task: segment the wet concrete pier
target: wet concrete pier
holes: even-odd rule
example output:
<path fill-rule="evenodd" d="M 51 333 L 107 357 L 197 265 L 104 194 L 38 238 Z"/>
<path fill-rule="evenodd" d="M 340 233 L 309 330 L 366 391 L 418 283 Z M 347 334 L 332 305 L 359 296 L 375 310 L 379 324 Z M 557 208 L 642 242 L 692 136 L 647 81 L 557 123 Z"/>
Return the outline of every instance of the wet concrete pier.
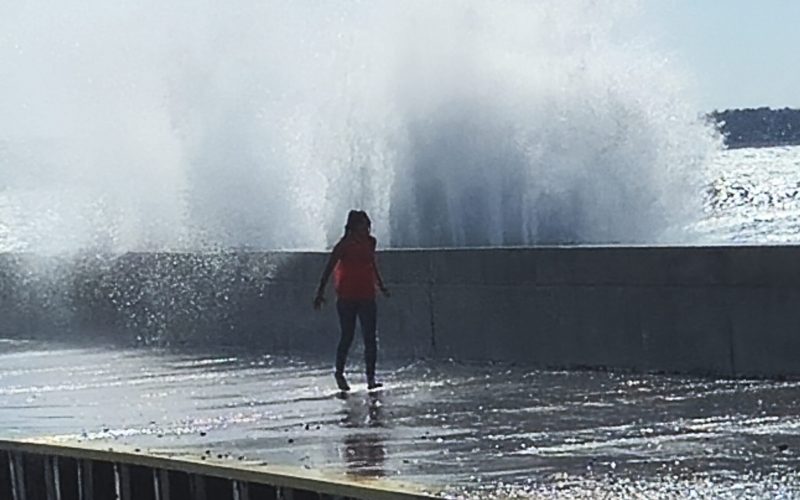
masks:
<path fill-rule="evenodd" d="M 370 394 L 365 390 L 356 351 L 351 370 L 352 393 L 345 398 L 334 389 L 328 358 L 268 356 L 252 350 L 219 352 L 76 347 L 9 341 L 0 343 L 0 436 L 60 443 L 130 449 L 166 457 L 183 456 L 234 464 L 244 462 L 317 473 L 355 481 L 391 481 L 413 485 L 450 498 L 560 498 L 632 497 L 673 498 L 695 495 L 718 498 L 758 497 L 791 498 L 800 495 L 800 381 L 735 380 L 593 372 L 541 371 L 518 365 L 420 361 L 407 363 L 384 361 L 380 368 L 387 389 Z"/>

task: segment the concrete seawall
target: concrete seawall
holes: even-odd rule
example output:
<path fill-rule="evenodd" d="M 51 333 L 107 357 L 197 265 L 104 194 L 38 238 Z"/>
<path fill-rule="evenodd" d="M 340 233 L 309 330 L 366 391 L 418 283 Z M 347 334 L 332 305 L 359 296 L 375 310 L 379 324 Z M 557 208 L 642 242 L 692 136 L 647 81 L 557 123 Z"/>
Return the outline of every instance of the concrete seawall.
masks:
<path fill-rule="evenodd" d="M 380 254 L 381 268 L 395 295 L 380 302 L 380 342 L 383 356 L 406 358 L 429 357 L 520 362 L 543 367 L 596 367 L 738 376 L 799 376 L 800 368 L 800 247 L 600 247 L 386 251 Z M 0 254 L 0 335 L 8 337 L 133 339 L 191 343 L 229 343 L 250 345 L 264 350 L 331 353 L 338 336 L 334 308 L 329 305 L 323 313 L 315 315 L 309 306 L 326 256 L 320 253 L 242 253 L 210 254 L 133 253 L 116 257 L 88 256 L 58 259 L 21 254 Z"/>

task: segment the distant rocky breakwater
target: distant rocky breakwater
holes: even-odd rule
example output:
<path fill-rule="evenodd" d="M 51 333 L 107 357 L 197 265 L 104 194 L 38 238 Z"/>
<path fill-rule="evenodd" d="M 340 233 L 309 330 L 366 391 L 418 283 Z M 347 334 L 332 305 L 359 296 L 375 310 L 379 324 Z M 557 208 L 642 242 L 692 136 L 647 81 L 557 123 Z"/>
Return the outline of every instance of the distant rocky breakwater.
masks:
<path fill-rule="evenodd" d="M 800 110 L 787 108 L 781 109 L 773 109 L 766 107 L 761 108 L 733 109 L 721 111 L 715 111 L 708 116 L 714 122 L 724 138 L 726 146 L 730 148 L 763 147 L 795 145 L 800 145 Z"/>

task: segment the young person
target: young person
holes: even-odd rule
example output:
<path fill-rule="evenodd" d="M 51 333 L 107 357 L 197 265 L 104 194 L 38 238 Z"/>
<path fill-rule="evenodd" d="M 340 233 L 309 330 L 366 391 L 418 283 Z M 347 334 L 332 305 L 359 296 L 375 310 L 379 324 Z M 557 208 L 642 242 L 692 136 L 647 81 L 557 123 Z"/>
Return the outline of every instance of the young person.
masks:
<path fill-rule="evenodd" d="M 375 370 L 377 355 L 377 322 L 376 287 L 388 298 L 389 292 L 382 280 L 375 258 L 376 239 L 370 234 L 371 222 L 365 211 L 351 210 L 348 214 L 344 235 L 333 249 L 323 273 L 313 304 L 318 311 L 325 302 L 324 292 L 331 273 L 334 273 L 334 284 L 337 296 L 337 305 L 341 334 L 336 353 L 335 378 L 338 388 L 344 392 L 350 389 L 344 374 L 349 349 L 353 340 L 357 317 L 360 323 L 365 347 L 366 374 L 368 389 L 372 390 L 383 386 L 375 379 Z"/>

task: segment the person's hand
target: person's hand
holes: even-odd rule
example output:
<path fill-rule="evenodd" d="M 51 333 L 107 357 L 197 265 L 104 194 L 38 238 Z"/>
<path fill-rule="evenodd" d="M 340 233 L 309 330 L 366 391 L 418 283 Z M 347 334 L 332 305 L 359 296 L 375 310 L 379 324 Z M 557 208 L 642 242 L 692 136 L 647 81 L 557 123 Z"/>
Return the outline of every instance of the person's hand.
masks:
<path fill-rule="evenodd" d="M 323 295 L 321 294 L 317 294 L 313 301 L 313 306 L 315 310 L 320 310 L 324 303 L 325 303 L 325 299 Z"/>
<path fill-rule="evenodd" d="M 391 293 L 387 287 L 381 285 L 380 290 L 385 297 L 387 298 L 391 297 Z"/>

